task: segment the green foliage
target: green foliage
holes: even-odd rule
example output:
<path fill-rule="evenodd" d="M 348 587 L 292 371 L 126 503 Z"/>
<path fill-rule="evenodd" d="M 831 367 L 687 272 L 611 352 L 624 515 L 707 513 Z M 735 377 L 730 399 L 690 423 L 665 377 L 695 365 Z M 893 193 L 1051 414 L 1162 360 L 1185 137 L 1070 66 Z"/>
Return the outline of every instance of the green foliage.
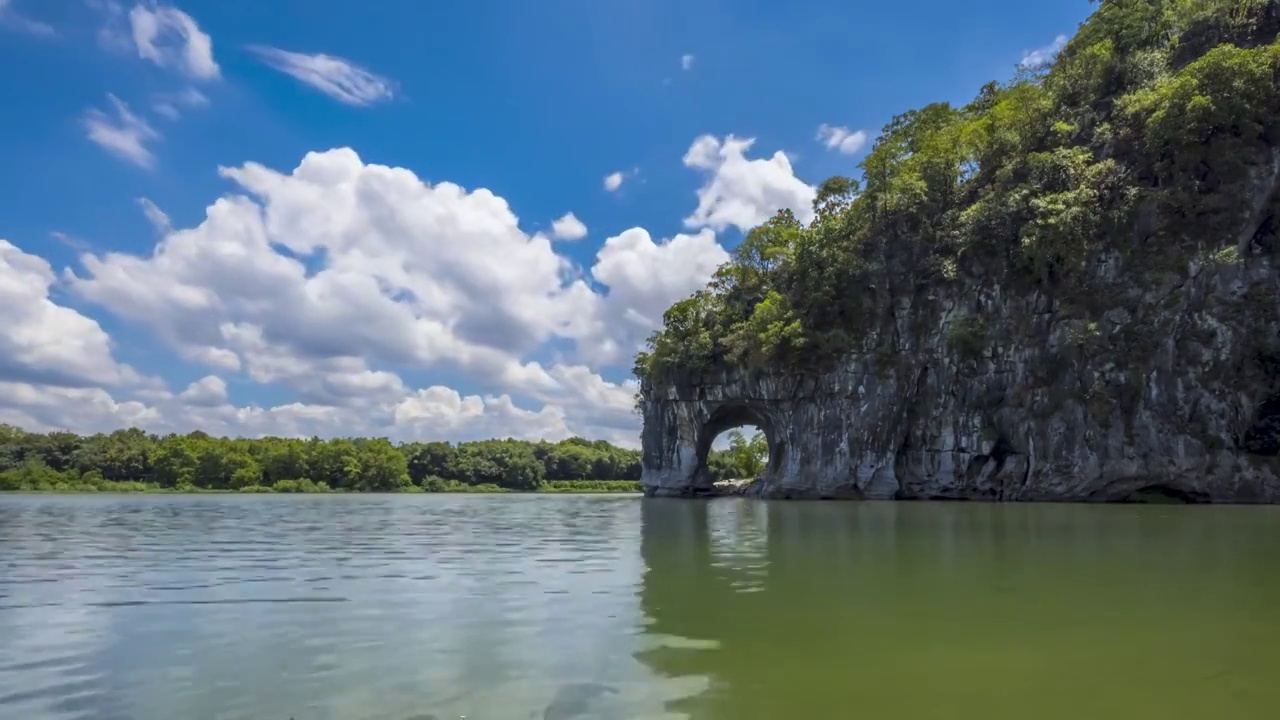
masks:
<path fill-rule="evenodd" d="M 805 226 L 786 210 L 748 233 L 707 287 L 671 307 L 634 367 L 643 384 L 664 383 L 680 373 L 729 366 L 823 369 L 850 351 L 889 357 L 894 301 L 908 296 L 917 315 L 933 288 L 1003 287 L 1012 291 L 1043 290 L 1087 315 L 1094 293 L 1091 263 L 1105 252 L 1142 254 L 1148 266 L 1181 262 L 1235 244 L 1249 186 L 1273 170 L 1270 150 L 1280 137 L 1280 46 L 1274 35 L 1280 16 L 1275 0 L 1104 0 L 1049 67 L 1024 70 L 1007 83 L 989 83 L 963 108 L 941 102 L 900 114 L 888 123 L 861 164 L 862 179 L 833 178 L 818 186 L 814 220 Z M 1158 218 L 1159 228 L 1139 225 L 1142 216 Z M 961 337 L 957 347 L 975 349 Z"/>
<path fill-rule="evenodd" d="M 729 448 L 723 451 L 712 451 L 708 453 L 708 469 L 715 480 L 742 479 L 752 479 L 757 477 L 764 471 L 768 456 L 768 442 L 764 432 L 756 432 L 749 438 L 739 429 L 729 431 Z"/>
<path fill-rule="evenodd" d="M 200 432 L 157 436 L 133 429 L 84 437 L 68 433 L 29 433 L 12 426 L 0 425 L 0 491 L 112 491 L 241 492 L 245 493 L 533 491 L 548 490 L 587 492 L 634 492 L 641 474 L 639 452 L 577 437 L 554 443 L 502 439 L 453 444 L 441 442 L 394 444 L 384 438 L 289 439 L 281 438 L 215 438 Z"/>

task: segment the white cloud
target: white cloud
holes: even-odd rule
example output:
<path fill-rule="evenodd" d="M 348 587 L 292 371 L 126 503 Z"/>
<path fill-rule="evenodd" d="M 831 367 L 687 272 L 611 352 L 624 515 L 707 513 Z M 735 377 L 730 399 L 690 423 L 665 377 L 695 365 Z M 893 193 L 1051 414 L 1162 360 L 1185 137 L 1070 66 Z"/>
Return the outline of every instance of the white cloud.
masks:
<path fill-rule="evenodd" d="M 538 412 L 517 407 L 507 395 L 482 397 L 475 395 L 463 396 L 453 389 L 441 386 L 432 386 L 416 392 L 395 405 L 393 413 L 394 424 L 410 437 L 431 438 L 444 436 L 453 437 L 460 433 L 469 438 L 512 437 L 529 440 L 559 440 L 573 435 L 566 424 L 564 410 L 552 405 L 544 405 Z"/>
<path fill-rule="evenodd" d="M 144 197 L 139 197 L 137 201 L 147 219 L 157 231 L 163 234 L 170 232 L 171 226 L 169 217 L 152 201 Z"/>
<path fill-rule="evenodd" d="M 561 407 L 547 404 L 535 410 L 520 406 L 508 395 L 462 395 L 452 388 L 433 386 L 408 393 L 398 400 L 354 412 L 347 408 L 294 402 L 265 408 L 256 405 L 236 406 L 225 399 L 225 384 L 213 375 L 192 383 L 182 393 L 155 392 L 131 397 L 117 396 L 101 388 L 72 388 L 0 380 L 0 423 L 13 424 L 32 431 L 70 430 L 83 433 L 104 432 L 135 426 L 156 433 L 203 431 L 216 435 L 256 437 L 269 435 L 286 437 L 385 436 L 398 440 L 470 440 L 500 437 L 558 440 L 580 433 L 572 430 Z M 585 433 L 631 447 L 638 446 L 638 429 L 580 428 Z"/>
<path fill-rule="evenodd" d="M 162 67 L 176 70 L 197 79 L 208 80 L 219 77 L 220 69 L 213 56 L 211 37 L 202 31 L 192 17 L 174 7 L 138 4 L 128 13 L 132 39 L 139 56 Z"/>
<path fill-rule="evenodd" d="M 484 189 L 469 191 L 450 183 L 427 184 L 408 170 L 363 163 L 351 149 L 308 154 L 292 173 L 281 173 L 253 163 L 220 171 L 243 191 L 216 200 L 198 226 L 170 230 L 151 253 L 84 255 L 83 270 L 67 273 L 68 287 L 80 297 L 150 329 L 185 358 L 221 371 L 242 371 L 254 382 L 287 387 L 306 408 L 336 408 L 393 422 L 396 407 L 417 394 L 395 370 L 451 368 L 479 387 L 486 418 L 507 418 L 518 435 L 520 416 L 549 432 L 562 430 L 633 442 L 637 425 L 631 407 L 634 384 L 605 381 L 593 367 L 556 361 L 548 365 L 521 359 L 555 338 L 566 339 L 581 362 L 629 364 L 629 355 L 659 321 L 665 305 L 699 287 L 726 256 L 709 231 L 656 244 L 639 228 L 605 242 L 592 271 L 593 280 L 609 288 L 605 294 L 575 275 L 573 263 L 556 253 L 548 236 L 523 232 L 505 200 Z M 398 411 L 405 422 L 422 414 L 412 403 Z M 466 428 L 494 428 L 489 419 L 466 421 Z M 519 405 L 523 398 L 540 404 L 535 408 Z M 475 401 L 458 410 L 474 413 Z"/>
<path fill-rule="evenodd" d="M 862 149 L 866 144 L 868 137 L 867 133 L 861 130 L 853 131 L 846 127 L 840 127 L 823 124 L 818 129 L 816 138 L 823 143 L 828 150 L 836 150 L 842 154 L 851 155 Z"/>
<path fill-rule="evenodd" d="M 802 223 L 813 219 L 812 202 L 816 195 L 815 189 L 797 178 L 786 155 L 779 150 L 770 159 L 746 159 L 745 154 L 754 144 L 755 138 L 742 139 L 729 135 L 722 141 L 711 135 L 704 135 L 696 138 L 682 160 L 687 167 L 704 172 L 707 176 L 706 182 L 698 191 L 698 205 L 692 214 L 685 219 L 686 226 L 693 228 L 710 227 L 718 231 L 733 226 L 744 232 L 768 219 L 781 209 L 790 208 Z"/>
<path fill-rule="evenodd" d="M 17 12 L 13 7 L 14 3 L 10 0 L 0 0 L 0 26 L 31 35 L 49 37 L 55 36 L 57 33 L 53 26 L 47 23 L 35 20 Z"/>
<path fill-rule="evenodd" d="M 24 252 L 6 240 L 0 239 L 0 346 L 0 380 L 38 382 L 55 385 L 117 384 L 140 381 L 138 373 L 114 360 L 109 336 L 96 321 L 52 300 L 49 293 L 55 284 L 55 276 L 48 262 L 41 257 Z"/>
<path fill-rule="evenodd" d="M 201 225 L 169 234 L 150 258 L 115 254 L 85 259 L 90 276 L 72 285 L 91 299 L 141 319 L 170 321 L 173 333 L 200 337 L 205 345 L 222 345 L 226 340 L 225 322 L 260 327 L 269 342 L 295 346 L 319 354 L 349 348 L 353 357 L 382 352 L 392 362 L 430 363 L 448 359 L 464 363 L 484 362 L 491 354 L 526 350 L 555 335 L 572 337 L 593 297 L 585 283 L 563 281 L 572 267 L 552 249 L 549 237 L 523 234 L 506 202 L 483 189 L 469 193 L 451 182 L 430 186 L 407 170 L 364 164 L 351 149 L 309 154 L 290 176 L 253 163 L 220 171 L 259 200 L 238 194 L 217 200 Z M 310 274 L 298 259 L 323 250 L 327 262 L 320 272 Z M 290 255 L 278 253 L 273 244 L 285 247 Z M 187 328 L 198 321 L 204 329 Z"/>
<path fill-rule="evenodd" d="M 394 94 L 395 86 L 391 80 L 373 73 L 343 58 L 322 54 L 306 54 L 288 51 L 272 47 L 254 46 L 249 49 L 259 56 L 267 65 L 319 90 L 337 101 L 354 106 L 364 106 L 391 99 Z"/>
<path fill-rule="evenodd" d="M 0 347 L 0 355 L 22 370 L 0 375 L 0 420 L 38 429 L 61 427 L 90 432 L 135 424 L 156 432 L 202 430 L 217 434 L 322 436 L 364 434 L 399 438 L 562 437 L 578 434 L 636 446 L 639 422 L 632 409 L 635 382 L 610 382 L 602 372 L 620 373 L 670 304 L 702 286 L 727 256 L 710 227 L 657 242 L 644 228 L 632 228 L 607 239 L 585 272 L 557 252 L 550 235 L 524 232 L 506 201 L 485 189 L 467 190 L 451 183 L 428 184 L 408 170 L 365 163 L 349 148 L 309 154 L 289 173 L 251 163 L 219 171 L 239 188 L 212 203 L 200 223 L 175 229 L 157 206 L 138 200 L 161 236 L 154 249 L 133 253 L 84 253 L 80 269 L 64 272 L 66 290 L 153 334 L 184 358 L 213 372 L 178 391 L 146 384 L 110 357 L 110 341 L 96 322 L 50 300 L 53 272 L 43 260 L 19 253 L 26 283 L 0 276 L 0 294 L 22 287 L 22 298 L 0 297 L 0 324 L 49 332 L 39 343 L 29 329 L 5 339 L 24 338 L 23 349 Z M 685 162 L 716 175 L 772 176 L 743 158 L 744 168 L 732 167 L 733 139 L 692 148 Z M 256 384 L 278 386 L 293 396 L 275 407 L 237 406 L 227 398 L 227 372 Z M 407 381 L 442 370 L 463 378 L 474 391 Z M 551 233 L 564 239 L 586 230 L 571 212 L 553 223 Z"/>
<path fill-rule="evenodd" d="M 557 239 L 569 241 L 575 241 L 584 238 L 588 233 L 587 227 L 571 212 L 552 222 L 552 230 L 553 236 Z"/>
<path fill-rule="evenodd" d="M 1059 35 L 1049 45 L 1026 52 L 1019 63 L 1020 68 L 1034 69 L 1042 67 L 1050 63 L 1065 46 L 1068 41 L 1067 35 Z"/>
<path fill-rule="evenodd" d="M 203 407 L 216 407 L 227 403 L 227 388 L 226 383 L 222 378 L 210 375 L 193 382 L 179 395 L 179 399 L 192 406 Z"/>
<path fill-rule="evenodd" d="M 51 231 L 50 235 L 54 240 L 67 247 L 79 253 L 88 251 L 91 247 L 89 243 L 81 239 L 59 231 Z"/>
<path fill-rule="evenodd" d="M 209 103 L 208 97 L 194 88 L 188 88 L 180 92 L 159 94 L 153 98 L 152 109 L 158 114 L 170 120 L 177 120 L 182 114 L 183 110 L 207 107 Z"/>
<path fill-rule="evenodd" d="M 616 171 L 605 176 L 603 183 L 606 190 L 612 192 L 617 191 L 623 183 L 625 176 L 623 172 L 619 171 Z"/>
<path fill-rule="evenodd" d="M 611 363 L 624 361 L 633 356 L 651 332 L 661 326 L 663 314 L 671 304 L 686 297 L 707 283 L 717 268 L 730 258 L 716 241 L 714 233 L 707 228 L 694 235 L 681 234 L 661 243 L 655 243 L 646 229 L 635 227 L 607 239 L 598 253 L 592 271 L 593 278 L 610 289 L 597 318 L 609 331 L 599 329 L 591 335 L 599 340 L 597 344 L 584 348 L 584 357 L 594 362 Z"/>
<path fill-rule="evenodd" d="M 96 108 L 90 109 L 83 119 L 88 138 L 112 154 L 144 168 L 154 167 L 154 156 L 148 148 L 147 144 L 160 138 L 160 134 L 156 131 L 142 118 L 132 113 L 128 105 L 112 94 L 108 95 L 114 117 Z"/>
<path fill-rule="evenodd" d="M 681 65 L 682 69 L 688 71 L 693 67 L 695 60 L 695 56 L 691 54 L 686 54 L 681 57 Z"/>

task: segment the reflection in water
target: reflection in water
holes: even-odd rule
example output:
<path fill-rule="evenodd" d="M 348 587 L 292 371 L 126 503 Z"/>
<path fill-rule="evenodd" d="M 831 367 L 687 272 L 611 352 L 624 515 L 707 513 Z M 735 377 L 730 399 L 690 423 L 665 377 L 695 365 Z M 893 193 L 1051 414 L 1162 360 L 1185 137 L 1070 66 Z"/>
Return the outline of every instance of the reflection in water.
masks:
<path fill-rule="evenodd" d="M 1271 718 L 1280 697 L 1280 614 L 1280 579 L 1273 553 L 1280 544 L 1280 513 L 1277 508 L 762 502 L 722 498 L 708 502 L 647 500 L 642 507 L 642 555 L 647 566 L 640 600 L 652 634 L 698 640 L 697 644 L 648 649 L 637 657 L 663 676 L 705 678 L 709 690 L 671 705 L 692 718 L 862 717 L 1036 718 Z"/>
<path fill-rule="evenodd" d="M 731 583 L 736 591 L 749 592 L 763 589 L 767 574 L 768 564 L 767 541 L 767 506 L 762 503 L 725 502 L 707 505 L 709 536 L 712 566 L 732 578 Z"/>

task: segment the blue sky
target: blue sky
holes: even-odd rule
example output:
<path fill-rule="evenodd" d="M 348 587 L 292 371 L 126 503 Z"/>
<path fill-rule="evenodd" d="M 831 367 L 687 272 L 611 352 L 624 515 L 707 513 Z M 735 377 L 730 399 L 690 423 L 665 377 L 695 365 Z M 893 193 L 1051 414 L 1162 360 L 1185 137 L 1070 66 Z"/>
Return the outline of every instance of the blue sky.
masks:
<path fill-rule="evenodd" d="M 10 329 L 0 343 L 0 422 L 91 431 L 136 423 L 158 430 L 198 427 L 237 434 L 371 432 L 405 437 L 554 436 L 575 433 L 634 443 L 636 420 L 628 411 L 630 354 L 668 303 L 692 291 L 762 212 L 806 201 L 805 189 L 833 174 L 851 174 L 881 126 L 898 112 L 938 100 L 966 102 L 985 81 L 1008 78 L 1028 54 L 1048 55 L 1094 8 L 1087 0 L 881 3 L 712 1 L 486 3 L 187 0 L 178 4 L 101 0 L 0 0 L 0 85 L 3 89 L 0 238 L 8 240 L 0 281 L 25 290 L 0 313 Z M 204 224 L 208 207 L 230 195 L 243 199 L 222 221 Z M 587 230 L 553 239 L 553 221 L 571 212 Z M 305 182 L 295 182 L 295 169 L 308 153 L 323 153 Z M 458 196 L 439 192 L 441 182 L 461 185 Z M 615 172 L 623 181 L 611 191 L 604 179 Z"/>

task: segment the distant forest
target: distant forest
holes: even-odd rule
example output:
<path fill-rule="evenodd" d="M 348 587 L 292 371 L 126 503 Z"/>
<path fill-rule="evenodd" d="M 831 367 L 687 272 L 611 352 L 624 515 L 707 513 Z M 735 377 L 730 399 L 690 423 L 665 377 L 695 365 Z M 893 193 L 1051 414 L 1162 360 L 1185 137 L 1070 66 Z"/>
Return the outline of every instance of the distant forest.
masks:
<path fill-rule="evenodd" d="M 634 492 L 640 490 L 640 453 L 604 442 L 575 437 L 554 443 L 507 439 L 452 443 L 442 441 L 395 444 L 385 438 L 220 438 L 198 431 L 183 435 L 153 435 L 136 428 L 86 436 L 68 432 L 33 433 L 0 424 L 0 491 L 128 492 L 160 491 L 317 492 Z M 716 478 L 755 476 L 763 461 L 754 455 L 764 443 L 752 443 L 737 433 L 729 450 L 712 452 L 707 460 Z"/>

